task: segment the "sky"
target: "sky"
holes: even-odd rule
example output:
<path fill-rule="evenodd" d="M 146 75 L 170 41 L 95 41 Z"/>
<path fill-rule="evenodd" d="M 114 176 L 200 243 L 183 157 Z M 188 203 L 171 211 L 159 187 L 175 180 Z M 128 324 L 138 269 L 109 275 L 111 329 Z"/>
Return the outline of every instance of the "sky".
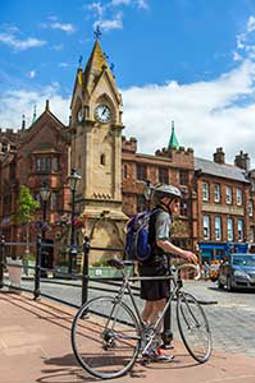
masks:
<path fill-rule="evenodd" d="M 248 152 L 255 167 L 255 0 L 249 0 L 74 0 L 70 1 L 58 0 L 8 0 L 0 0 L 0 127 L 4 130 L 8 128 L 17 129 L 21 126 L 22 114 L 26 115 L 27 127 L 31 122 L 35 104 L 38 117 L 43 112 L 46 101 L 49 97 L 51 110 L 62 122 L 67 124 L 70 111 L 70 103 L 75 76 L 80 56 L 84 59 L 81 65 L 85 66 L 94 44 L 94 30 L 99 25 L 102 32 L 100 43 L 108 58 L 109 65 L 113 64 L 117 83 L 123 98 L 124 108 L 125 137 L 135 136 L 138 140 L 138 152 L 152 153 L 168 144 L 171 131 L 171 121 L 174 121 L 177 136 L 181 146 L 194 148 L 196 157 L 211 158 L 217 147 L 223 147 L 228 162 L 233 163 L 234 156 L 241 150 Z"/>

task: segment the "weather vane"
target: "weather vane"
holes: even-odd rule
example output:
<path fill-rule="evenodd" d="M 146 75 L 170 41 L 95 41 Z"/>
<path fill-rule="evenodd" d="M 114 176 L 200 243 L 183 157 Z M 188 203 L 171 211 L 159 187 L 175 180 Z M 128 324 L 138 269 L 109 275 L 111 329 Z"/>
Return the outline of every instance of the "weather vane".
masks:
<path fill-rule="evenodd" d="M 81 55 L 80 54 L 78 62 L 79 64 L 79 68 L 81 68 L 83 59 L 83 56 Z"/>
<path fill-rule="evenodd" d="M 102 33 L 100 29 L 100 27 L 101 26 L 97 25 L 95 30 L 94 32 L 94 36 L 97 40 L 98 39 L 101 37 Z"/>

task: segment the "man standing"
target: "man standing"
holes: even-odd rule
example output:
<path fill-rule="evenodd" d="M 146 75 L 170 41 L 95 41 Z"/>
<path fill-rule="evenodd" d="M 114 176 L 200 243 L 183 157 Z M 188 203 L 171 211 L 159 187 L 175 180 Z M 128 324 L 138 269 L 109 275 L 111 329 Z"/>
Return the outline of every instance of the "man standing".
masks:
<path fill-rule="evenodd" d="M 184 250 L 174 245 L 170 239 L 170 234 L 172 223 L 172 217 L 179 214 L 181 196 L 181 192 L 177 187 L 170 185 L 159 185 L 152 191 L 152 203 L 154 207 L 149 226 L 149 241 L 152 247 L 152 254 L 149 259 L 139 264 L 139 272 L 141 276 L 166 276 L 169 274 L 168 259 L 168 254 L 181 258 L 190 263 L 196 264 L 198 260 L 195 254 L 189 251 Z M 146 280 L 141 282 L 141 298 L 146 301 L 142 314 L 142 318 L 148 326 L 155 323 L 164 307 L 169 296 L 169 280 Z M 171 356 L 164 355 L 159 347 L 160 343 L 151 347 L 148 351 L 148 356 L 155 361 L 168 361 L 173 360 Z"/>

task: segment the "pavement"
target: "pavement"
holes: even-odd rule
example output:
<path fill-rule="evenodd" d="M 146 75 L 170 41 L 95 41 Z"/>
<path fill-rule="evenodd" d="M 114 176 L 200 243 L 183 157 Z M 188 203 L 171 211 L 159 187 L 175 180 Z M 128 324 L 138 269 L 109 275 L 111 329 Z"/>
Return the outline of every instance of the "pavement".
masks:
<path fill-rule="evenodd" d="M 93 382 L 97 380 L 86 373 L 77 363 L 72 351 L 70 339 L 70 330 L 73 317 L 76 310 L 66 305 L 56 303 L 43 298 L 38 301 L 33 301 L 32 294 L 24 293 L 20 295 L 6 291 L 0 293 L 0 383 L 70 383 Z M 196 383 L 255 383 L 255 357 L 237 353 L 233 354 L 218 352 L 214 352 L 211 358 L 206 364 L 200 365 L 194 361 L 180 343 L 176 340 L 174 350 L 175 358 L 173 362 L 169 364 L 152 363 L 145 367 L 137 363 L 129 375 L 113 380 L 104 380 L 108 382 L 119 382 L 123 383 L 134 382 L 153 382 Z"/>

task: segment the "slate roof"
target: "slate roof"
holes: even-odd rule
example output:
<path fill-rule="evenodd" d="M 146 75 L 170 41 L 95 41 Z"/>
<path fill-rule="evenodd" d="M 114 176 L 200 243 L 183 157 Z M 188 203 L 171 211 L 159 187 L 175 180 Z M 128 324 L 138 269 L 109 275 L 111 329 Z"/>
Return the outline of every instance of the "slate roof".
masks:
<path fill-rule="evenodd" d="M 196 171 L 201 170 L 202 173 L 219 177 L 224 178 L 235 180 L 241 182 L 250 183 L 250 182 L 247 178 L 245 170 L 242 169 L 232 165 L 226 164 L 220 164 L 216 163 L 213 161 L 207 160 L 207 159 L 195 158 L 195 169 Z"/>

